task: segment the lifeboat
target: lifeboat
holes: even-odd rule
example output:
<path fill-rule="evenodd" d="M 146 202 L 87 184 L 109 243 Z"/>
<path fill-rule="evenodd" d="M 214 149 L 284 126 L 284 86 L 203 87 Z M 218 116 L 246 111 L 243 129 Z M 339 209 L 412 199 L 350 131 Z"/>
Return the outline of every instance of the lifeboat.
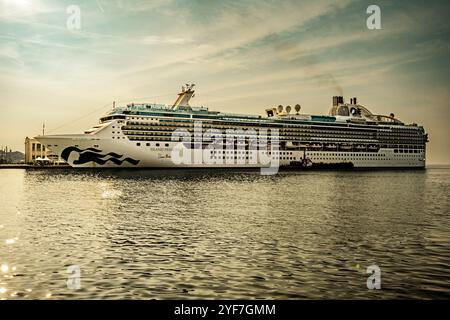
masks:
<path fill-rule="evenodd" d="M 352 145 L 350 144 L 341 144 L 339 148 L 342 150 L 350 150 L 352 149 Z"/>
<path fill-rule="evenodd" d="M 337 149 L 337 145 L 333 144 L 329 144 L 324 147 L 328 149 L 334 149 L 332 150 Z"/>
<path fill-rule="evenodd" d="M 287 142 L 286 143 L 285 147 L 288 148 L 295 148 L 296 147 L 293 142 L 289 141 Z"/>

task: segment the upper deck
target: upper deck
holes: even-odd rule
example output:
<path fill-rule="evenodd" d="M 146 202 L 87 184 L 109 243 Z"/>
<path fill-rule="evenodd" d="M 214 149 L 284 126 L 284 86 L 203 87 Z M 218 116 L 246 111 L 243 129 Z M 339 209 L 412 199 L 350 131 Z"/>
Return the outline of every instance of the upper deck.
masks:
<path fill-rule="evenodd" d="M 158 117 L 184 119 L 191 121 L 200 120 L 209 121 L 232 122 L 237 125 L 244 124 L 265 126 L 306 125 L 315 125 L 345 127 L 354 127 L 365 128 L 369 130 L 397 127 L 423 130 L 423 128 L 414 124 L 406 125 L 391 114 L 390 116 L 378 115 L 374 115 L 367 109 L 361 105 L 356 104 L 356 98 L 352 98 L 350 104 L 344 103 L 342 97 L 333 97 L 333 105 L 329 115 L 320 115 L 300 114 L 300 105 L 295 105 L 296 113 L 290 113 L 290 105 L 283 110 L 282 105 L 276 108 L 266 109 L 267 116 L 229 113 L 215 111 L 211 111 L 205 106 L 198 107 L 190 106 L 189 101 L 194 92 L 193 85 L 186 85 L 173 105 L 150 103 L 131 103 L 125 106 L 115 108 L 99 120 L 102 122 L 117 118 L 126 118 L 131 116 L 152 117 Z"/>

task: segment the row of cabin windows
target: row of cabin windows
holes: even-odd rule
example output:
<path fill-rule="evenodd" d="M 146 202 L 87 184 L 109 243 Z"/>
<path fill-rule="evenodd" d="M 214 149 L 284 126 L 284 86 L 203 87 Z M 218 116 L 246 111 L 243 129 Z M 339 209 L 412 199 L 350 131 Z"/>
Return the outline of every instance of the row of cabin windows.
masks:
<path fill-rule="evenodd" d="M 250 156 L 243 157 L 239 156 L 214 156 L 211 158 L 216 160 L 225 159 L 245 159 L 249 160 L 248 159 L 252 160 L 254 158 Z M 274 159 L 287 160 L 295 160 L 295 157 L 274 157 Z"/>
<path fill-rule="evenodd" d="M 134 117 L 129 117 L 126 119 L 137 120 L 147 120 L 147 121 L 149 120 L 154 121 L 152 120 L 157 120 L 157 118 L 150 118 Z"/>
<path fill-rule="evenodd" d="M 396 157 L 409 157 L 407 158 L 414 157 L 421 157 L 421 155 L 396 155 Z"/>
<path fill-rule="evenodd" d="M 246 154 L 250 151 L 238 151 L 232 150 L 234 151 L 224 150 L 225 151 L 217 150 L 211 150 L 210 154 L 217 154 L 215 153 L 222 154 L 231 154 L 242 154 Z M 291 155 L 294 153 L 292 152 L 274 152 L 274 154 L 287 155 Z M 270 154 L 273 152 L 262 151 L 262 154 Z M 251 150 L 255 152 L 258 150 Z"/>
<path fill-rule="evenodd" d="M 396 149 L 395 148 L 394 153 L 420 153 L 420 150 L 408 150 Z"/>
<path fill-rule="evenodd" d="M 335 158 L 343 158 L 341 157 L 350 158 L 377 158 L 386 157 L 386 155 L 378 154 L 357 154 L 353 156 L 349 154 L 343 154 L 345 155 L 337 154 L 323 154 L 320 156 L 323 156 Z M 318 154 L 314 156 L 319 156 L 321 155 L 319 154 Z"/>
<path fill-rule="evenodd" d="M 372 154 L 374 155 L 366 154 L 345 154 L 340 156 L 350 157 L 349 156 L 354 158 L 361 159 L 361 158 L 366 159 L 380 159 L 386 157 L 386 155 L 384 154 Z M 334 157 L 332 156 L 337 156 L 340 154 L 333 154 L 330 158 L 330 155 L 329 154 L 325 154 L 322 153 L 314 155 L 315 156 L 319 156 L 319 158 L 317 159 L 322 159 L 320 156 L 326 156 L 328 155 L 328 157 L 324 158 L 323 159 L 336 159 L 340 157 Z M 420 157 L 420 155 L 397 155 L 397 157 Z"/>
<path fill-rule="evenodd" d="M 380 156 L 384 157 L 387 155 L 383 154 L 376 154 L 378 153 L 373 154 L 369 154 L 353 153 L 333 153 L 330 155 L 345 156 L 352 156 L 356 157 L 369 156 Z M 314 155 L 319 156 L 328 156 L 331 154 L 329 153 L 317 153 Z"/>
<path fill-rule="evenodd" d="M 232 157 L 234 156 L 214 156 L 211 158 L 215 160 L 222 159 L 248 159 L 246 160 L 250 159 L 250 160 L 254 158 L 250 156 L 243 157 L 237 156 Z"/>
<path fill-rule="evenodd" d="M 358 156 L 351 158 L 346 157 L 344 160 L 352 160 L 350 159 L 359 160 L 384 160 L 386 159 L 380 156 L 382 155 L 376 155 L 370 156 L 367 155 L 363 156 Z M 314 159 L 323 160 L 342 160 L 342 158 L 340 157 L 313 157 Z M 411 157 L 411 156 L 401 155 L 397 157 Z M 418 155 L 417 155 L 412 156 L 418 158 L 420 156 Z"/>
<path fill-rule="evenodd" d="M 338 160 L 342 161 L 342 160 L 346 161 L 351 160 L 384 160 L 386 159 L 378 158 L 366 158 L 350 159 L 344 158 L 344 159 L 336 157 L 319 157 L 314 159 L 321 160 Z"/>
<path fill-rule="evenodd" d="M 160 147 L 160 143 L 156 143 L 155 145 L 156 147 Z M 141 143 L 139 142 L 135 144 L 138 146 L 141 146 Z M 152 146 L 151 145 L 150 143 L 146 143 L 147 148 L 148 146 Z M 165 143 L 165 147 L 169 147 L 169 144 L 167 143 Z"/>

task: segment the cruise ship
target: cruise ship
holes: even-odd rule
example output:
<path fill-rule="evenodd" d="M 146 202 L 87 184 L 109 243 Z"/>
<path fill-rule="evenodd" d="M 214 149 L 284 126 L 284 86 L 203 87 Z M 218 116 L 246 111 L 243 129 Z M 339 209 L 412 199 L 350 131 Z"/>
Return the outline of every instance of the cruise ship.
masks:
<path fill-rule="evenodd" d="M 125 106 L 116 106 L 100 119 L 99 123 L 81 134 L 41 135 L 35 138 L 73 167 L 96 168 L 247 168 L 266 167 L 275 164 L 281 167 L 308 167 L 347 164 L 355 168 L 424 168 L 426 160 L 426 146 L 428 136 L 423 127 L 416 124 L 405 124 L 393 115 L 374 114 L 352 97 L 348 104 L 341 95 L 333 97 L 328 115 L 313 115 L 300 113 L 301 105 L 281 106 L 265 109 L 265 115 L 254 115 L 234 114 L 210 110 L 206 107 L 193 107 L 189 103 L 194 94 L 194 84 L 186 84 L 182 89 L 173 105 L 131 103 Z M 217 132 L 223 133 L 223 143 L 219 143 Z M 236 139 L 229 139 L 227 134 L 234 131 Z"/>

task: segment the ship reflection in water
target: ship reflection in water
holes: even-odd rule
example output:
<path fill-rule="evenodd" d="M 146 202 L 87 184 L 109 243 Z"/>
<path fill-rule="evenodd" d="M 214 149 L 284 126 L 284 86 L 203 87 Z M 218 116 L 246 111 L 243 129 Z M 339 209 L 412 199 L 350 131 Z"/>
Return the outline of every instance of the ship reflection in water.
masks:
<path fill-rule="evenodd" d="M 450 168 L 431 168 L 425 171 L 319 171 L 283 172 L 275 176 L 260 176 L 258 172 L 202 171 L 144 171 L 0 170 L 0 299 L 69 299 L 105 298 L 114 299 L 255 298 L 259 299 L 272 298 L 441 298 L 450 296 L 450 235 L 449 206 Z M 366 268 L 375 264 L 381 268 L 381 290 L 368 290 Z M 68 288 L 68 266 L 78 266 L 81 274 L 79 289 Z"/>

